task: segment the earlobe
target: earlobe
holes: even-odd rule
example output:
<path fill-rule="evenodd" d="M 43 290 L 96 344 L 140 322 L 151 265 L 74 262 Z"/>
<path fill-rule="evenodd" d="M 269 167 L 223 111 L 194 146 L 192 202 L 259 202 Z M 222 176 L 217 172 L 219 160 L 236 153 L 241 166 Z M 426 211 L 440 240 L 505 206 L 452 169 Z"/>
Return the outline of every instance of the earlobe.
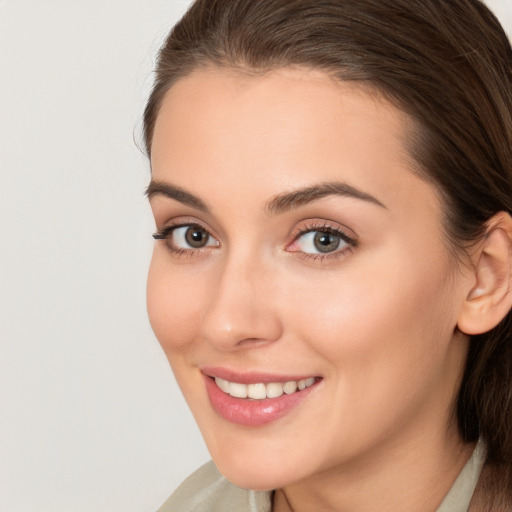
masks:
<path fill-rule="evenodd" d="M 501 322 L 511 309 L 512 305 L 512 218 L 508 213 L 500 212 L 489 221 L 485 238 L 472 258 L 474 267 L 473 274 L 475 281 L 464 302 L 458 320 L 458 327 L 460 331 L 470 335 L 482 334 L 492 329 Z"/>

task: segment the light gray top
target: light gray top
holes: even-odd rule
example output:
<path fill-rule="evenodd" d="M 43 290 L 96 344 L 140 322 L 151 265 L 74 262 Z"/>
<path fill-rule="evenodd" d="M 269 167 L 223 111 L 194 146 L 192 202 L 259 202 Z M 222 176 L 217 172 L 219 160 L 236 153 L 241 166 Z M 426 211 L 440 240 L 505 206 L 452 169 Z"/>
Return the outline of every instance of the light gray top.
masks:
<path fill-rule="evenodd" d="M 271 506 L 272 492 L 251 491 L 239 488 L 230 483 L 218 471 L 211 460 L 186 479 L 157 512 L 271 512 Z M 467 512 L 472 497 L 479 478 L 485 457 L 485 448 L 482 442 L 479 442 L 474 451 L 436 512 Z"/>

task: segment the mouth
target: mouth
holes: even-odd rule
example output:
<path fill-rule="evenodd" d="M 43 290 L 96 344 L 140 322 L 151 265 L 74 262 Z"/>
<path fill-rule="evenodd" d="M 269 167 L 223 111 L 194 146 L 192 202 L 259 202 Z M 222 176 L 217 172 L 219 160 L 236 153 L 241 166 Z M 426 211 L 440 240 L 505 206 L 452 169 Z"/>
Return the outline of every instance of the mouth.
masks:
<path fill-rule="evenodd" d="M 228 381 L 219 377 L 214 377 L 215 385 L 225 393 L 236 398 L 246 398 L 254 400 L 263 400 L 267 398 L 278 398 L 284 394 L 289 395 L 302 391 L 307 388 L 311 387 L 316 381 L 316 377 L 310 377 L 305 379 L 295 380 L 291 380 L 284 382 L 257 383 L 249 384 Z"/>
<path fill-rule="evenodd" d="M 205 381 L 208 397 L 215 412 L 231 423 L 251 427 L 259 427 L 275 421 L 287 415 L 304 403 L 312 392 L 321 384 L 322 378 L 313 376 L 297 378 L 289 377 L 279 377 L 261 374 L 237 374 L 223 370 L 206 371 L 203 368 L 203 374 Z"/>

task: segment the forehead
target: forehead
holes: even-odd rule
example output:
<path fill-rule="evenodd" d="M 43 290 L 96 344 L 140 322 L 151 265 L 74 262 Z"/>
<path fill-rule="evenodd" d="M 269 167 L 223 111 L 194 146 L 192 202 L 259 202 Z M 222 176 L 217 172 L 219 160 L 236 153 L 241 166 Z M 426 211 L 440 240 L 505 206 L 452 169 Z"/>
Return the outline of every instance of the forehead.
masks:
<path fill-rule="evenodd" d="M 334 80 L 321 71 L 301 68 L 286 68 L 258 75 L 214 68 L 198 70 L 177 82 L 165 96 L 155 126 L 152 153 L 153 179 L 169 180 L 180 186 L 224 198 L 218 185 L 236 187 L 240 194 L 248 188 L 253 196 L 258 192 L 267 198 L 284 190 L 321 181 L 343 181 L 382 199 L 383 203 L 399 199 L 413 207 L 415 190 L 427 187 L 430 202 L 438 207 L 432 187 L 417 177 L 414 164 L 405 148 L 408 137 L 413 128 L 413 122 L 407 115 L 377 93 L 357 85 Z"/>
<path fill-rule="evenodd" d="M 407 157 L 403 143 L 414 122 L 404 113 L 383 98 L 378 92 L 362 86 L 333 79 L 322 71 L 299 67 L 280 69 L 257 75 L 231 69 L 207 68 L 198 70 L 176 82 L 165 95 L 156 120 L 152 149 L 157 155 L 152 155 L 153 162 L 157 159 L 160 150 L 168 148 L 171 142 L 178 144 L 191 135 L 202 136 L 201 143 L 206 144 L 216 133 L 217 139 L 241 137 L 245 134 L 257 137 L 253 143 L 265 144 L 268 149 L 278 146 L 284 149 L 296 141 L 298 136 L 310 136 L 310 147 L 321 139 L 327 143 L 326 134 L 329 130 L 332 138 L 348 138 L 340 121 L 353 133 L 352 142 L 356 141 L 363 131 L 368 137 L 379 130 L 379 136 L 390 148 L 401 152 L 403 157 Z M 359 137 L 360 145 L 368 142 Z"/>
<path fill-rule="evenodd" d="M 388 101 L 375 89 L 365 85 L 340 81 L 319 70 L 300 67 L 290 67 L 257 74 L 230 68 L 207 67 L 195 71 L 176 82 L 164 97 L 155 125 L 155 132 L 163 125 L 170 126 L 178 117 L 182 128 L 189 127 L 192 123 L 196 130 L 201 126 L 212 127 L 212 122 L 219 123 L 215 128 L 229 127 L 235 121 L 246 130 L 251 126 L 257 128 L 268 121 L 279 122 L 279 129 L 287 128 L 280 142 L 286 142 L 293 131 L 294 122 L 308 117 L 311 129 L 318 129 L 314 122 L 320 120 L 322 125 L 326 125 L 331 121 L 339 122 L 339 115 L 354 116 L 363 121 L 372 120 L 376 128 L 382 127 L 399 137 L 406 133 L 413 124 L 411 119 Z"/>

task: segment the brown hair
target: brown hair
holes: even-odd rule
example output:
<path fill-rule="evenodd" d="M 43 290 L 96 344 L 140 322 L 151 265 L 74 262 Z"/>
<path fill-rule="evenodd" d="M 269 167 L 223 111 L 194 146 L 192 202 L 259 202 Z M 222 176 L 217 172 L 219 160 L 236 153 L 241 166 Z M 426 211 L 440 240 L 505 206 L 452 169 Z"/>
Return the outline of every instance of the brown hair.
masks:
<path fill-rule="evenodd" d="M 408 148 L 422 175 L 440 190 L 445 206 L 445 227 L 454 252 L 459 255 L 467 245 L 485 236 L 486 222 L 499 211 L 512 212 L 512 48 L 499 22 L 480 0 L 196 0 L 182 19 L 172 30 L 159 53 L 155 83 L 144 113 L 144 142 L 149 156 L 155 122 L 164 95 L 177 80 L 202 67 L 211 65 L 263 72 L 287 66 L 303 66 L 320 69 L 342 81 L 356 81 L 378 91 L 411 116 L 417 127 L 408 140 Z M 510 313 L 492 332 L 471 338 L 468 358 L 456 407 L 460 436 L 469 443 L 483 437 L 488 447 L 488 467 L 495 468 L 493 481 L 507 499 L 512 499 L 512 402 L 512 318 Z"/>

